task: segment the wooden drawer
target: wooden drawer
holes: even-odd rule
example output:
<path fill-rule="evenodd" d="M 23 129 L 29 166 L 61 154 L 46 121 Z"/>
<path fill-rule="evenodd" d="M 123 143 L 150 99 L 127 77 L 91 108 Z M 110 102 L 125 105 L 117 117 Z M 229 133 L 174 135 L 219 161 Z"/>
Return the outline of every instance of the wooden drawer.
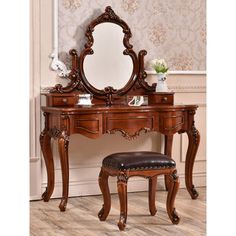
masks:
<path fill-rule="evenodd" d="M 86 136 L 90 138 L 98 138 L 102 133 L 102 114 L 88 114 L 90 115 L 84 114 L 80 114 L 82 115 L 75 115 L 71 116 L 71 133 L 79 133 Z"/>
<path fill-rule="evenodd" d="M 182 129 L 184 124 L 185 124 L 185 113 L 183 112 L 168 112 L 164 113 L 160 113 L 159 118 L 159 127 L 161 132 L 164 133 L 168 134 L 169 133 L 174 133 Z"/>
<path fill-rule="evenodd" d="M 129 139 L 138 136 L 139 134 L 142 130 L 146 131 L 150 131 L 154 129 L 154 115 L 151 113 L 145 113 L 141 112 L 139 113 L 136 112 L 132 113 L 120 113 L 110 114 L 112 115 L 107 114 L 105 117 L 104 124 L 104 133 L 114 133 L 118 131 L 122 133 L 123 136 Z"/>
<path fill-rule="evenodd" d="M 174 93 L 172 92 L 170 93 L 152 93 L 148 95 L 148 104 L 151 105 L 160 104 L 164 104 L 173 105 L 174 103 Z"/>
<path fill-rule="evenodd" d="M 50 106 L 74 106 L 76 102 L 76 97 L 74 96 L 67 96 L 64 95 L 60 96 L 51 96 L 47 97 L 47 105 Z"/>

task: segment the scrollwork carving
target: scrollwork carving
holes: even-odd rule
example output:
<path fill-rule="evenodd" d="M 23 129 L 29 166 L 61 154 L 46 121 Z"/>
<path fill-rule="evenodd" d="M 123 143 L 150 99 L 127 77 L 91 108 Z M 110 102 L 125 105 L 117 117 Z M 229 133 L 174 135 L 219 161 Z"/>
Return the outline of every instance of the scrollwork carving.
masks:
<path fill-rule="evenodd" d="M 192 122 L 191 131 L 193 136 L 193 140 L 195 144 L 198 144 L 199 140 L 199 132 L 196 128 L 195 125 L 195 121 Z"/>
<path fill-rule="evenodd" d="M 72 61 L 72 68 L 70 73 L 67 78 L 68 79 L 71 81 L 64 87 L 60 84 L 56 84 L 50 91 L 52 93 L 68 93 L 76 89 L 83 91 L 84 91 L 84 88 L 81 83 L 81 79 L 79 77 L 78 66 L 79 62 L 79 58 L 76 50 L 75 49 L 71 49 L 69 53 L 71 55 Z"/>
<path fill-rule="evenodd" d="M 156 84 L 152 84 L 152 86 L 149 86 L 147 82 L 145 80 L 147 76 L 147 74 L 144 69 L 144 57 L 147 53 L 147 51 L 145 50 L 141 50 L 138 55 L 139 65 L 140 69 L 139 67 L 138 81 L 137 81 L 138 83 L 136 84 L 136 88 L 141 88 L 141 87 L 148 91 L 153 92 L 155 91 Z"/>
<path fill-rule="evenodd" d="M 171 175 L 171 176 L 175 182 L 176 181 L 178 180 L 177 170 L 174 170 Z"/>
<path fill-rule="evenodd" d="M 75 92 L 89 93 L 93 95 L 95 99 L 103 100 L 106 105 L 111 106 L 113 103 L 114 99 L 118 99 L 120 97 L 129 93 L 129 91 L 135 90 L 135 92 L 143 94 L 146 91 L 155 91 L 155 85 L 149 86 L 145 79 L 148 76 L 144 70 L 144 56 L 148 53 L 144 50 L 141 50 L 138 55 L 133 51 L 133 46 L 130 42 L 130 38 L 133 36 L 130 29 L 126 22 L 119 17 L 113 10 L 109 5 L 105 10 L 105 12 L 92 21 L 88 26 L 85 33 L 85 36 L 87 40 L 82 51 L 78 57 L 78 55 L 75 49 L 70 50 L 70 54 L 72 59 L 72 66 L 71 71 L 68 77 L 69 83 L 64 87 L 60 84 L 55 85 L 50 91 L 52 93 L 67 93 L 77 91 Z M 94 53 L 92 47 L 94 43 L 93 33 L 96 25 L 103 23 L 107 23 L 105 22 L 110 22 L 119 25 L 122 29 L 124 34 L 123 39 L 123 44 L 125 48 L 123 54 L 131 57 L 133 65 L 133 69 L 130 78 L 127 78 L 128 81 L 124 87 L 119 89 L 116 89 L 110 86 L 108 86 L 103 89 L 98 89 L 90 84 L 86 77 L 84 73 L 84 61 L 86 56 Z"/>
<path fill-rule="evenodd" d="M 55 125 L 53 128 L 48 131 L 49 135 L 55 139 L 56 138 L 57 138 L 61 137 L 62 133 L 61 130 L 59 130 Z"/>
<path fill-rule="evenodd" d="M 122 182 L 127 183 L 128 179 L 128 177 L 124 172 L 120 172 L 118 176 L 117 177 L 117 182 Z"/>
<path fill-rule="evenodd" d="M 78 78 L 78 71 L 77 71 L 73 69 L 71 73 L 69 74 L 68 79 L 70 79 L 71 80 L 69 84 L 65 87 L 64 88 L 61 84 L 57 84 L 49 91 L 52 93 L 57 93 L 55 92 L 62 93 L 67 93 L 73 91 L 76 87 L 81 86 L 81 82 Z"/>
<path fill-rule="evenodd" d="M 187 112 L 191 115 L 195 115 L 196 111 L 194 110 L 190 110 Z"/>
<path fill-rule="evenodd" d="M 105 94 L 107 98 L 106 100 L 106 104 L 109 106 L 112 105 L 112 94 L 114 94 L 117 90 L 110 86 L 106 87 L 104 89 Z"/>
<path fill-rule="evenodd" d="M 116 128 L 118 129 L 107 130 L 107 133 L 110 134 L 114 134 L 116 132 L 121 132 L 122 136 L 127 139 L 130 140 L 132 140 L 138 137 L 139 136 L 141 131 L 144 131 L 144 133 L 150 132 L 152 130 L 149 128 L 143 127 L 145 128 L 142 128 L 136 132 L 134 133 L 136 134 L 131 135 L 127 132 L 121 129 Z"/>

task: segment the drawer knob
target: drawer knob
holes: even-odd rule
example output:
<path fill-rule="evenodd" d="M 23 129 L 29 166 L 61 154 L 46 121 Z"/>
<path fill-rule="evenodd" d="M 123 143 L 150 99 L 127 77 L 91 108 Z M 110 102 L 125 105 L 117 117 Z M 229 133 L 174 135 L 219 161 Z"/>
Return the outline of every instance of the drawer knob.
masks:
<path fill-rule="evenodd" d="M 62 99 L 63 103 L 67 103 L 67 99 L 65 98 Z"/>
<path fill-rule="evenodd" d="M 162 100 L 164 102 L 166 102 L 168 98 L 167 97 L 163 97 Z"/>

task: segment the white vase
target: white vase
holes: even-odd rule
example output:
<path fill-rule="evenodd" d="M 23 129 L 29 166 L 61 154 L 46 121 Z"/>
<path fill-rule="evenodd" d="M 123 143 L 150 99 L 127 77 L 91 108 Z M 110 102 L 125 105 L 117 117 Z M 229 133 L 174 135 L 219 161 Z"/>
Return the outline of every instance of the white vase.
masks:
<path fill-rule="evenodd" d="M 169 92 L 169 90 L 167 86 L 166 79 L 167 74 L 165 73 L 157 73 L 157 79 L 156 92 Z"/>

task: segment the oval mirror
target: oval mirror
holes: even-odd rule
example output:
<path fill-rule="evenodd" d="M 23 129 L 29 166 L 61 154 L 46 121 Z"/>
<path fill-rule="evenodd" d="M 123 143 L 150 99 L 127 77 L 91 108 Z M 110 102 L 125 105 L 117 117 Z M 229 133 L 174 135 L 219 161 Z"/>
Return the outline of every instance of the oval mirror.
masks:
<path fill-rule="evenodd" d="M 132 58 L 128 55 L 124 55 L 123 53 L 126 48 L 124 47 L 123 42 L 124 34 L 122 29 L 119 25 L 112 23 L 103 23 L 96 26 L 93 33 L 94 42 L 92 48 L 94 54 L 85 56 L 83 67 L 85 76 L 87 80 L 91 85 L 97 89 L 101 90 L 108 86 L 110 86 L 116 89 L 120 89 L 124 87 L 128 82 L 133 72 L 133 65 Z"/>

